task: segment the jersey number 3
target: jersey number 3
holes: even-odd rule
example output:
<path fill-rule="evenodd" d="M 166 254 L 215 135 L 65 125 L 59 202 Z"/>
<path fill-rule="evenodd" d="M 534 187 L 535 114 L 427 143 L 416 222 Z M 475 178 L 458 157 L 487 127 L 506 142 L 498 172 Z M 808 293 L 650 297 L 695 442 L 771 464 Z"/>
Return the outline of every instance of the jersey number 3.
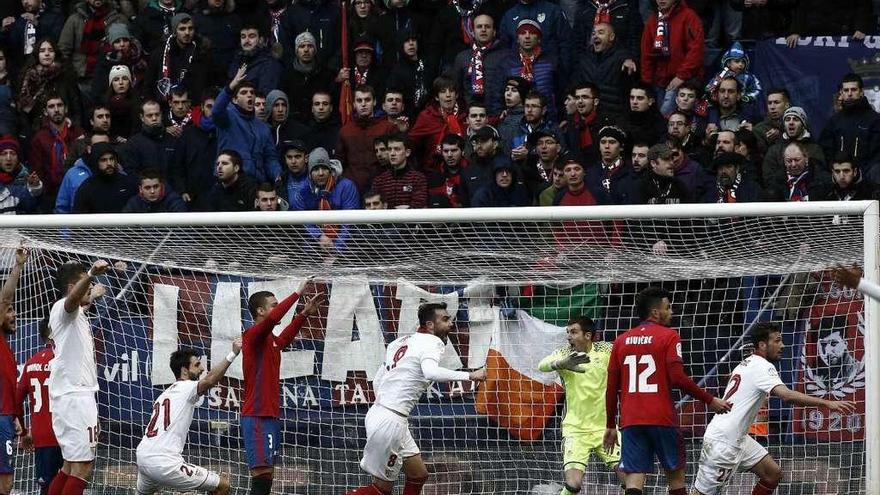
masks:
<path fill-rule="evenodd" d="M 161 405 L 157 401 L 153 406 L 153 414 L 148 424 L 146 436 L 151 438 L 156 436 L 158 433 L 157 425 L 160 413 L 160 411 L 164 412 L 163 416 L 163 431 L 167 430 L 167 429 L 170 424 L 170 399 L 167 398 L 162 401 Z"/>
<path fill-rule="evenodd" d="M 652 355 L 644 355 L 637 359 L 636 355 L 627 355 L 624 360 L 624 364 L 629 368 L 628 373 L 628 393 L 658 393 L 658 386 L 648 382 L 656 371 L 656 365 Z M 639 365 L 645 365 L 645 368 L 639 373 Z"/>

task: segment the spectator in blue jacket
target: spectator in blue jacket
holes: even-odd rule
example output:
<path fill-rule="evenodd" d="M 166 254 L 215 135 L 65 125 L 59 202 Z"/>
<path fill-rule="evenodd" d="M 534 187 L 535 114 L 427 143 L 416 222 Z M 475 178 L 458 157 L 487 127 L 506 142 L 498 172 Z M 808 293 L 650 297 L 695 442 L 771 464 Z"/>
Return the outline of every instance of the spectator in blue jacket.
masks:
<path fill-rule="evenodd" d="M 186 205 L 181 197 L 164 183 L 159 171 L 155 169 L 143 169 L 140 174 L 138 194 L 130 198 L 121 212 L 126 213 L 164 213 L 183 212 L 187 211 Z"/>
<path fill-rule="evenodd" d="M 213 108 L 212 119 L 218 131 L 218 149 L 233 149 L 241 154 L 243 162 L 242 171 L 258 183 L 263 182 L 273 183 L 279 178 L 281 171 L 276 147 L 269 126 L 255 117 L 254 106 L 256 97 L 255 86 L 252 82 L 246 81 L 247 67 L 240 67 L 231 82 L 218 94 Z"/>
<path fill-rule="evenodd" d="M 556 96 L 563 80 L 558 64 L 558 58 L 545 48 L 541 25 L 536 21 L 529 19 L 520 21 L 516 31 L 517 39 L 517 47 L 502 58 L 503 62 L 502 74 L 505 78 L 513 76 L 519 76 L 531 83 L 532 89 L 536 89 L 543 95 L 547 108 L 549 120 L 557 121 L 557 107 Z"/>
<path fill-rule="evenodd" d="M 309 178 L 302 186 L 294 197 L 291 203 L 291 210 L 301 211 L 310 210 L 351 210 L 361 208 L 361 203 L 357 188 L 354 182 L 342 176 L 342 164 L 337 160 L 331 160 L 326 150 L 320 147 L 315 149 L 310 153 L 308 162 Z M 318 225 L 306 225 L 306 231 L 326 254 L 332 254 L 341 250 L 349 236 L 349 226 L 328 224 Z"/>
<path fill-rule="evenodd" d="M 110 143 L 110 138 L 108 134 L 104 133 L 93 133 L 89 136 L 89 143 L 85 150 L 84 154 L 74 162 L 73 166 L 66 172 L 60 185 L 53 212 L 65 214 L 73 213 L 74 201 L 77 191 L 81 184 L 92 175 L 92 169 L 88 162 L 90 158 L 91 148 L 98 143 Z"/>
<path fill-rule="evenodd" d="M 280 195 L 286 200 L 288 204 L 292 204 L 297 193 L 307 183 L 309 178 L 308 167 L 309 147 L 301 140 L 297 139 L 293 139 L 282 142 L 279 147 L 280 154 L 285 163 L 285 168 L 282 172 L 278 187 Z"/>
<path fill-rule="evenodd" d="M 545 0 L 520 0 L 518 4 L 510 8 L 503 16 L 500 25 L 501 43 L 515 50 L 520 26 L 524 20 L 530 20 L 536 22 L 543 34 L 541 47 L 544 52 L 555 60 L 567 63 L 571 58 L 571 28 L 563 10 L 555 3 Z M 562 72 L 567 74 L 568 67 L 562 66 Z"/>

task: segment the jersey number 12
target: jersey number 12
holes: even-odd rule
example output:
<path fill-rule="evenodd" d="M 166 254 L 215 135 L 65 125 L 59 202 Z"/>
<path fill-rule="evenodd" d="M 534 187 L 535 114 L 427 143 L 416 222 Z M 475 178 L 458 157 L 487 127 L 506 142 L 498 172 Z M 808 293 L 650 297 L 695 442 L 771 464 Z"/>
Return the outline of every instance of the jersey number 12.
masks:
<path fill-rule="evenodd" d="M 637 359 L 636 355 L 627 355 L 624 360 L 624 364 L 629 368 L 628 373 L 628 393 L 657 393 L 658 389 L 658 385 L 649 383 L 649 379 L 656 372 L 656 365 L 652 355 L 644 355 Z M 640 364 L 646 366 L 641 373 L 637 372 Z"/>

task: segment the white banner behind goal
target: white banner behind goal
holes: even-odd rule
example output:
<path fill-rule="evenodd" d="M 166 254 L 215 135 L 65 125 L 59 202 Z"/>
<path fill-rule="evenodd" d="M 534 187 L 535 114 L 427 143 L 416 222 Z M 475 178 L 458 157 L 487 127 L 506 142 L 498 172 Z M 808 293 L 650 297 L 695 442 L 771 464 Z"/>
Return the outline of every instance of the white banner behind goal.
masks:
<path fill-rule="evenodd" d="M 849 416 L 814 408 L 791 407 L 772 399 L 755 432 L 787 474 L 777 494 L 880 493 L 878 411 L 880 399 L 876 304 L 832 282 L 826 270 L 839 263 L 866 266 L 866 277 L 877 280 L 877 203 L 832 203 L 337 212 L 0 217 L 0 265 L 8 272 L 14 248 L 22 244 L 33 250 L 16 294 L 17 332 L 11 339 L 19 366 L 42 347 L 36 328 L 58 296 L 53 279 L 58 266 L 70 260 L 108 259 L 115 267 L 98 279 L 109 291 L 90 311 L 98 355 L 100 440 L 92 494 L 133 493 L 136 470 L 133 451 L 143 434 L 155 397 L 173 380 L 167 357 L 180 346 L 191 347 L 209 357 L 225 355 L 233 338 L 251 323 L 245 303 L 249 294 L 266 289 L 283 298 L 309 274 L 318 278 L 307 292 L 325 291 L 330 299 L 283 354 L 281 399 L 283 440 L 274 492 L 299 495 L 340 494 L 369 480 L 357 467 L 364 441 L 363 418 L 373 398 L 371 383 L 389 341 L 416 330 L 418 304 L 427 301 L 446 301 L 457 323 L 442 364 L 450 369 L 488 367 L 490 379 L 478 387 L 468 381 L 433 385 L 409 420 L 432 475 L 423 494 L 556 494 L 563 482 L 560 425 L 564 392 L 554 375 L 538 372 L 537 361 L 565 343 L 564 327 L 573 316 L 588 315 L 598 322 L 601 340 L 609 341 L 638 323 L 633 306 L 637 291 L 658 284 L 673 292 L 674 326 L 682 334 L 687 372 L 714 394 L 722 395 L 729 372 L 743 356 L 743 338 L 755 322 L 770 321 L 782 327 L 786 348 L 778 368 L 788 386 L 815 396 L 858 401 L 860 411 Z M 241 361 L 198 407 L 185 456 L 193 463 L 231 474 L 236 494 L 249 492 L 240 427 Z M 687 445 L 689 488 L 697 465 L 701 436 L 711 414 L 694 401 L 676 397 Z M 595 458 L 585 473 L 588 493 L 620 493 L 613 474 Z M 16 451 L 16 491 L 36 494 L 32 453 Z M 735 475 L 725 493 L 751 494 L 753 475 Z M 321 247 L 320 235 L 333 235 L 333 249 Z M 662 477 L 650 477 L 649 485 L 663 485 Z"/>

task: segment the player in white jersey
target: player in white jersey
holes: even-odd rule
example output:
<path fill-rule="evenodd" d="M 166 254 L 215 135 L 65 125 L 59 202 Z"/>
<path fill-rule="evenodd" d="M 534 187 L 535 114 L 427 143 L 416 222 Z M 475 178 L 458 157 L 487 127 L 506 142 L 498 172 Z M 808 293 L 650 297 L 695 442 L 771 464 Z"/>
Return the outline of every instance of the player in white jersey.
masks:
<path fill-rule="evenodd" d="M 49 494 L 82 495 L 92 474 L 99 430 L 96 394 L 98 387 L 94 345 L 91 327 L 85 311 L 95 298 L 103 294 L 103 286 L 92 286 L 92 278 L 106 272 L 110 264 L 103 260 L 97 260 L 88 271 L 78 262 L 66 263 L 59 268 L 57 280 L 59 290 L 64 296 L 52 306 L 49 318 L 52 339 L 55 344 L 54 358 L 51 362 L 52 373 L 48 381 L 50 407 L 53 412 L 52 426 L 62 452 L 63 466 L 48 488 Z"/>
<path fill-rule="evenodd" d="M 752 495 L 770 495 L 783 477 L 782 471 L 767 450 L 748 434 L 749 426 L 753 423 L 760 408 L 769 395 L 774 395 L 791 404 L 822 407 L 846 413 L 855 411 L 855 403 L 848 401 L 830 401 L 806 395 L 788 388 L 780 379 L 774 364 L 780 359 L 784 346 L 779 328 L 769 323 L 760 323 L 753 328 L 751 335 L 754 346 L 754 353 L 742 361 L 733 371 L 725 391 L 724 400 L 733 403 L 731 411 L 723 415 L 715 415 L 706 429 L 694 490 L 694 494 L 717 495 L 734 472 L 741 471 L 751 471 L 760 478 L 752 491 Z"/>
<path fill-rule="evenodd" d="M 419 327 L 417 333 L 396 339 L 387 348 L 386 357 L 373 382 L 376 399 L 365 418 L 367 440 L 360 467 L 373 476 L 372 484 L 350 491 L 347 495 L 389 495 L 402 468 L 406 477 L 403 494 L 418 494 L 427 479 L 428 472 L 408 426 L 408 416 L 433 381 L 444 382 L 459 380 L 482 381 L 487 377 L 484 369 L 471 372 L 453 371 L 440 367 L 439 363 L 445 349 L 448 334 L 453 327 L 453 319 L 446 310 L 446 303 L 430 303 L 421 305 L 418 311 Z"/>
<path fill-rule="evenodd" d="M 194 411 L 200 397 L 219 382 L 242 349 L 242 341 L 239 337 L 233 342 L 232 351 L 222 360 L 217 361 L 210 372 L 200 380 L 204 368 L 196 352 L 189 349 L 180 349 L 171 355 L 170 366 L 177 380 L 164 391 L 153 403 L 153 412 L 136 452 L 138 469 L 137 490 L 138 495 L 150 495 L 163 488 L 181 491 L 203 490 L 215 495 L 224 495 L 230 492 L 230 482 L 227 475 L 222 476 L 198 466 L 185 462 L 182 456 L 193 418 Z"/>

